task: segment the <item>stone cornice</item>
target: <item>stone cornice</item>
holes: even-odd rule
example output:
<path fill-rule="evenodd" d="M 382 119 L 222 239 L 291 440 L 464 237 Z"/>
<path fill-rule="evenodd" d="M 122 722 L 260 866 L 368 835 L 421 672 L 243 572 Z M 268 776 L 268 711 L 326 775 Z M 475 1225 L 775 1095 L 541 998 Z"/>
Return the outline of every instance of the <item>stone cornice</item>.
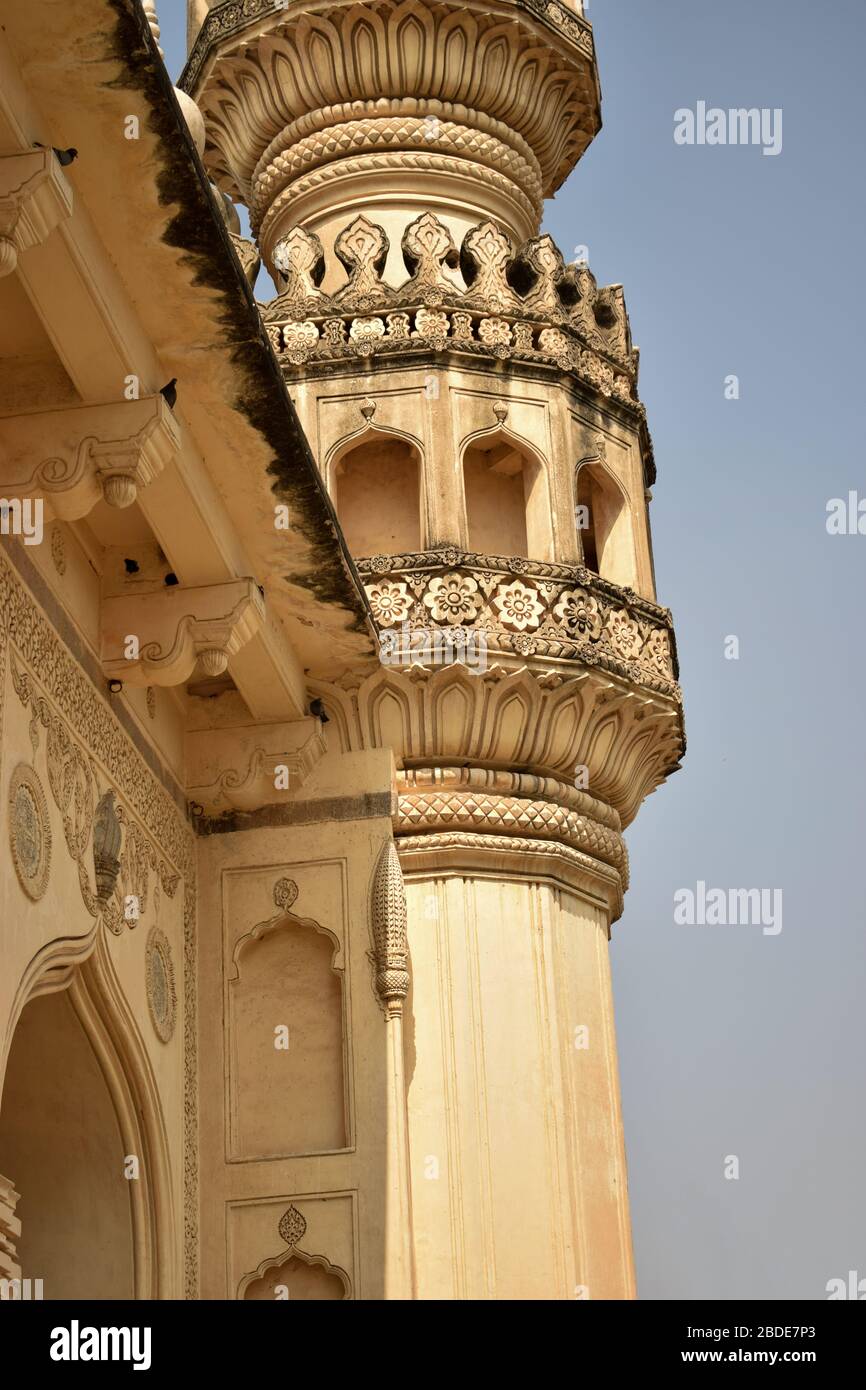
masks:
<path fill-rule="evenodd" d="M 198 33 L 178 83 L 181 89 L 193 93 L 198 76 L 211 53 L 221 42 L 231 39 L 258 24 L 269 15 L 284 12 L 292 6 L 273 0 L 225 0 L 212 6 Z M 591 23 L 581 14 L 575 13 L 567 0 L 504 0 L 519 11 L 523 11 L 539 19 L 563 40 L 572 42 L 589 57 L 595 56 Z"/>
<path fill-rule="evenodd" d="M 254 165 L 272 139 L 301 114 L 291 90 L 297 89 L 308 112 L 339 102 L 380 97 L 386 91 L 396 97 L 419 99 L 419 110 L 430 96 L 487 111 L 497 106 L 509 126 L 527 139 L 542 166 L 544 195 L 549 197 L 567 176 L 600 126 L 600 101 L 591 26 L 566 5 L 546 0 L 467 0 L 411 7 L 393 0 L 367 5 L 300 0 L 281 5 L 262 0 L 217 5 L 206 18 L 179 83 L 206 112 L 209 140 L 207 158 L 217 183 L 235 196 L 248 198 Z M 248 98 L 250 82 L 259 89 L 256 120 L 250 117 L 251 102 L 236 99 L 234 83 L 240 81 Z M 275 53 L 280 53 L 284 76 L 276 79 Z M 285 78 L 288 71 L 297 72 L 297 81 Z"/>

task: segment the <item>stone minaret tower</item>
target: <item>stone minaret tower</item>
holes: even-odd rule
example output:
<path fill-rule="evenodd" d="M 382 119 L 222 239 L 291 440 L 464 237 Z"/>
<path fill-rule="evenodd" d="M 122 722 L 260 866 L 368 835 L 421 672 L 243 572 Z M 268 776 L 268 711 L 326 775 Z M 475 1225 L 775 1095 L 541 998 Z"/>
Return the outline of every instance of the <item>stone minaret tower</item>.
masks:
<path fill-rule="evenodd" d="M 622 832 L 683 754 L 683 725 L 670 613 L 656 604 L 648 509 L 655 471 L 622 287 L 599 288 L 586 263 L 567 264 L 549 236 L 539 235 L 542 211 L 600 128 L 600 96 L 592 29 L 575 0 L 314 0 L 208 5 L 190 0 L 190 58 L 181 83 L 205 115 L 207 168 L 219 190 L 248 207 L 257 245 L 281 293 L 262 314 L 382 635 L 382 661 L 308 683 L 327 711 L 329 747 L 346 755 L 390 748 L 395 765 L 394 844 L 382 858 L 370 898 L 382 995 L 391 1033 L 385 1296 L 399 1298 L 628 1298 L 635 1295 L 608 952 L 610 926 L 621 913 L 628 866 Z"/>

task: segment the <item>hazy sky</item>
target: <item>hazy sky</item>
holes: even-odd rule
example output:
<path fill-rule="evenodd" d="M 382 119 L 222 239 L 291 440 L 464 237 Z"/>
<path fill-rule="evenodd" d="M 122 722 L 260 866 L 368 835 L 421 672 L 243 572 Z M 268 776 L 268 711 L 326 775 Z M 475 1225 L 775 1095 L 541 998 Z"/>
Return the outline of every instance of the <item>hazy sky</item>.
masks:
<path fill-rule="evenodd" d="M 682 771 L 649 799 L 629 833 L 633 883 L 611 944 L 639 1293 L 645 1298 L 825 1298 L 828 1279 L 866 1272 L 864 1025 L 864 653 L 866 535 L 828 536 L 826 503 L 853 490 L 866 499 L 862 435 L 864 300 L 863 86 L 866 16 L 864 0 L 589 0 L 601 71 L 605 128 L 547 211 L 546 226 L 567 256 L 584 243 L 599 284 L 624 284 L 659 471 L 652 511 L 659 600 L 675 612 L 690 747 Z M 755 146 L 679 146 L 674 141 L 674 112 L 702 101 L 709 107 L 782 109 L 782 153 L 768 158 Z M 782 931 L 769 936 L 758 926 L 676 926 L 672 895 L 703 880 L 708 887 L 781 889 Z M 176 77 L 183 62 L 183 0 L 159 0 L 168 67 Z M 725 377 L 739 376 L 740 400 L 725 400 Z M 739 660 L 725 659 L 725 638 L 739 638 Z M 725 1179 L 726 1157 L 739 1158 L 739 1179 Z"/>

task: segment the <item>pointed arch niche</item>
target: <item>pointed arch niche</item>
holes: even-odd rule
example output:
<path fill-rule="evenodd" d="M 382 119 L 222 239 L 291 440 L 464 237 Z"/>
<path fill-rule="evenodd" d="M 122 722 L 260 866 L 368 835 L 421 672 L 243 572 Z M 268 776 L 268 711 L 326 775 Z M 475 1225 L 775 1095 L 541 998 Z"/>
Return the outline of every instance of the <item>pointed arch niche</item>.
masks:
<path fill-rule="evenodd" d="M 283 911 L 255 927 L 236 944 L 227 988 L 228 1000 L 230 1150 L 233 1158 L 265 1158 L 338 1151 L 349 1147 L 349 1130 L 346 1082 L 344 976 L 339 938 L 313 920 L 296 916 L 289 910 L 297 887 L 284 880 L 286 903 Z"/>
<path fill-rule="evenodd" d="M 50 965 L 32 986 L 12 1036 L 0 1102 L 0 1168 L 20 1194 L 15 1215 L 22 1221 L 16 1254 L 24 1276 L 43 1279 L 45 1300 L 170 1299 L 180 1297 L 180 1271 L 177 1267 L 177 1228 L 168 1140 L 157 1084 L 132 1014 L 120 990 L 103 936 L 88 960 L 65 970 Z M 125 1165 L 132 1154 L 141 1163 L 137 1179 L 131 1181 Z"/>
<path fill-rule="evenodd" d="M 331 497 L 351 554 L 358 557 L 421 551 L 424 541 L 422 478 L 422 458 L 418 446 L 406 436 L 372 428 L 339 450 L 329 464 L 329 482 Z"/>
<path fill-rule="evenodd" d="M 348 1279 L 344 1272 L 320 1256 L 309 1256 L 293 1248 L 283 1255 L 264 1262 L 255 1273 L 242 1281 L 238 1296 L 243 1301 L 272 1301 L 287 1296 L 290 1301 L 332 1301 L 349 1300 L 351 1296 Z"/>
<path fill-rule="evenodd" d="M 636 570 L 630 512 L 627 498 L 619 482 L 600 458 L 594 456 L 579 462 L 575 474 L 575 515 L 584 564 L 589 570 L 620 585 L 636 586 Z"/>
<path fill-rule="evenodd" d="M 550 499 L 544 463 L 525 443 L 502 427 L 473 437 L 466 445 L 463 456 L 463 476 L 467 529 L 467 549 L 488 555 L 523 556 L 544 560 L 553 559 Z"/>

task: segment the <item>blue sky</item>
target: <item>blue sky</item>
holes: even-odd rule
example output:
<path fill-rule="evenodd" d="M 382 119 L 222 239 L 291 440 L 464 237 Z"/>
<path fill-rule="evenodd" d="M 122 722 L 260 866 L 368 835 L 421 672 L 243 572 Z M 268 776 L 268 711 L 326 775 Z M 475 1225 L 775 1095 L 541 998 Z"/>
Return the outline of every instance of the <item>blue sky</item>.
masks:
<path fill-rule="evenodd" d="M 825 524 L 828 499 L 866 492 L 862 438 L 864 317 L 862 99 L 866 9 L 861 0 L 727 0 L 589 0 L 602 77 L 604 129 L 547 210 L 545 226 L 567 255 L 584 243 L 599 284 L 624 284 L 659 470 L 652 511 L 659 600 L 675 612 L 690 745 L 683 770 L 647 801 L 629 835 L 633 883 L 611 945 L 639 1293 L 643 1298 L 824 1298 L 828 1279 L 866 1272 L 864 1014 L 863 607 L 866 535 L 829 536 Z M 710 107 L 782 109 L 784 142 L 777 158 L 750 146 L 680 146 L 674 142 L 674 112 L 703 100 Z M 672 895 L 700 880 L 713 887 L 782 889 L 784 928 L 675 926 Z M 183 62 L 183 0 L 161 0 L 159 8 L 169 69 L 176 77 Z M 739 376 L 740 399 L 725 399 L 725 377 Z M 725 659 L 725 638 L 739 638 L 739 660 Z M 730 1155 L 739 1158 L 739 1179 L 724 1178 Z"/>

